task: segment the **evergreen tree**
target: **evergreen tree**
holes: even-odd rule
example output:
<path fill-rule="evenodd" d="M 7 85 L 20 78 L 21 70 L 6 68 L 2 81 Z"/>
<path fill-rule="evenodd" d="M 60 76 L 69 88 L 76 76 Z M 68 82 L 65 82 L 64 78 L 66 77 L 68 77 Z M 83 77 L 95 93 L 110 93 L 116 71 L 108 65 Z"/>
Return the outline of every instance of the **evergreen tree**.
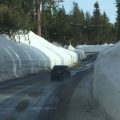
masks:
<path fill-rule="evenodd" d="M 120 40 L 120 0 L 116 0 L 116 4 L 117 12 L 116 25 L 116 34 L 117 40 Z"/>
<path fill-rule="evenodd" d="M 35 31 L 37 35 L 41 36 L 41 15 L 40 11 L 41 1 L 40 0 L 36 0 L 35 3 L 35 7 L 36 5 L 35 10 L 35 15 L 36 13 L 35 19 L 36 27 L 36 31 Z"/>
<path fill-rule="evenodd" d="M 73 31 L 73 33 L 77 33 L 75 34 L 73 34 L 72 39 L 72 43 L 75 44 L 79 44 L 84 43 L 83 38 L 84 38 L 83 35 L 84 23 L 85 19 L 83 11 L 81 10 L 80 9 L 78 5 L 78 3 L 74 2 L 73 3 L 73 9 L 71 13 L 71 23 Z"/>
<path fill-rule="evenodd" d="M 111 35 L 110 33 L 111 29 L 111 25 L 109 19 L 106 14 L 106 12 L 102 12 L 104 13 L 101 15 L 101 32 L 99 33 L 100 35 L 99 40 L 100 38 L 99 44 L 101 44 L 107 42 L 108 43 L 110 39 Z"/>
<path fill-rule="evenodd" d="M 93 36 L 91 35 L 93 30 L 92 28 L 94 28 L 90 25 L 92 25 L 92 17 L 89 12 L 86 12 L 85 17 L 85 35 L 86 33 L 85 38 L 86 39 L 85 42 L 86 44 L 90 44 L 93 39 Z"/>
<path fill-rule="evenodd" d="M 65 43 L 66 45 L 66 25 L 65 27 L 66 23 L 66 12 L 64 8 L 64 6 L 61 7 L 63 8 L 59 8 L 59 10 L 56 15 L 56 18 L 53 24 L 54 24 L 54 27 L 50 27 L 52 28 L 52 31 L 50 33 L 51 38 L 53 35 L 53 38 L 56 38 L 53 40 L 56 40 L 60 43 L 64 45 Z"/>
<path fill-rule="evenodd" d="M 29 7 L 27 2 L 31 3 L 29 2 L 32 0 L 28 1 L 26 0 L 26 2 L 22 0 L 5 0 L 7 1 L 3 1 L 1 2 L 0 0 L 0 33 L 4 34 L 8 34 L 10 36 L 14 36 L 14 34 L 19 33 L 20 30 L 24 32 L 26 32 L 30 30 L 31 28 L 32 30 L 33 24 L 32 19 L 33 9 L 29 4 Z"/>
<path fill-rule="evenodd" d="M 54 30 L 56 23 L 56 19 L 59 9 L 59 3 L 63 2 L 61 1 L 63 0 L 42 0 L 42 4 L 41 2 L 42 6 L 41 15 L 41 22 L 42 32 L 42 36 L 48 39 L 50 39 L 52 38 L 50 37 L 55 35 L 56 37 L 56 32 Z M 52 39 L 51 41 L 53 41 Z"/>
<path fill-rule="evenodd" d="M 101 13 L 100 10 L 98 1 L 94 4 L 94 8 L 93 15 L 90 15 L 89 12 L 84 13 L 79 7 L 77 2 L 73 2 L 73 8 L 69 14 L 66 14 L 66 12 L 64 6 L 61 7 L 59 6 L 62 1 L 63 0 L 0 0 L 0 33 L 4 34 L 8 34 L 9 36 L 13 36 L 20 31 L 24 32 L 22 33 L 26 33 L 31 30 L 32 30 L 38 34 L 51 41 L 51 42 L 55 41 L 60 43 L 64 45 L 65 44 L 69 44 L 70 42 L 74 45 L 79 44 L 101 44 L 105 42 L 109 43 L 114 41 L 115 39 L 115 26 L 117 29 L 117 37 L 119 40 L 120 26 L 120 14 L 120 0 L 116 0 L 116 6 L 118 10 L 117 13 L 118 13 L 117 20 L 116 24 L 111 24 L 107 15 L 105 12 Z"/>
<path fill-rule="evenodd" d="M 99 36 L 101 35 L 99 35 L 101 28 L 100 29 L 101 25 L 100 26 L 101 22 L 101 15 L 99 7 L 99 3 L 97 2 L 95 2 L 94 6 L 93 19 L 93 31 L 94 41 L 93 39 L 94 44 L 99 44 Z"/>

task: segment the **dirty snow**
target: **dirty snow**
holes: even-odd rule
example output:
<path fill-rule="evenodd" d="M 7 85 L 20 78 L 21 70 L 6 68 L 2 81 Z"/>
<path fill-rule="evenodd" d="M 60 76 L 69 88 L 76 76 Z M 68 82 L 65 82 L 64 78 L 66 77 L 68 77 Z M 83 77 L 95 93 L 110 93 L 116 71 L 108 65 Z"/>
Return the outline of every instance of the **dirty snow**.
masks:
<path fill-rule="evenodd" d="M 76 88 L 71 98 L 70 104 L 69 107 L 67 120 L 111 120 L 110 116 L 108 114 L 107 115 L 105 111 L 93 97 L 93 72 L 92 72 L 88 74 L 80 81 L 80 82 Z"/>
<path fill-rule="evenodd" d="M 95 98 L 99 101 L 109 114 L 115 120 L 120 120 L 120 113 L 119 115 L 120 109 L 120 51 L 120 42 L 111 47 L 106 50 L 99 55 L 96 61 L 94 71 L 94 94 Z"/>

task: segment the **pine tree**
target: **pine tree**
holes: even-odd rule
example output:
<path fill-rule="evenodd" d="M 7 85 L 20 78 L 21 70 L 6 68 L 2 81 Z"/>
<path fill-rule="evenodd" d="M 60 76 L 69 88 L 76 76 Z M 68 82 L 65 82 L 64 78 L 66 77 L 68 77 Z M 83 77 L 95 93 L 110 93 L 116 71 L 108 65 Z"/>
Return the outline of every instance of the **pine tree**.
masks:
<path fill-rule="evenodd" d="M 93 39 L 93 36 L 91 35 L 93 30 L 92 28 L 94 28 L 90 25 L 92 25 L 92 17 L 89 12 L 86 12 L 85 17 L 85 36 L 86 42 L 85 40 L 86 44 L 90 44 Z"/>
<path fill-rule="evenodd" d="M 60 43 L 64 45 L 67 44 L 66 39 L 66 25 L 65 27 L 66 23 L 66 12 L 64 8 L 64 6 L 61 7 L 63 8 L 60 8 L 57 14 L 56 19 L 56 28 L 55 26 L 57 33 L 57 37 L 60 39 L 58 39 Z M 59 28 L 59 29 L 58 30 L 58 28 Z"/>
<path fill-rule="evenodd" d="M 117 40 L 120 40 L 120 0 L 116 0 L 116 4 L 117 12 L 116 25 L 116 34 Z"/>
<path fill-rule="evenodd" d="M 100 38 L 99 44 L 106 43 L 104 42 L 108 43 L 109 41 L 107 40 L 110 40 L 111 34 L 110 33 L 111 29 L 111 25 L 108 17 L 107 16 L 106 12 L 104 11 L 102 15 L 101 16 L 101 32 L 98 34 L 100 35 L 99 40 Z"/>
<path fill-rule="evenodd" d="M 41 1 L 40 0 L 36 0 L 35 3 L 36 7 L 35 8 L 36 16 L 35 21 L 36 19 L 35 23 L 36 21 L 36 34 L 40 36 L 41 36 L 41 15 L 40 11 Z"/>
<path fill-rule="evenodd" d="M 99 42 L 100 39 L 99 38 L 100 35 L 99 34 L 101 30 L 101 15 L 99 7 L 99 3 L 97 2 L 96 1 L 94 5 L 93 18 L 93 29 L 94 33 L 93 31 L 94 39 L 94 44 L 99 44 L 100 40 Z"/>
<path fill-rule="evenodd" d="M 73 30 L 71 30 L 77 34 L 73 34 L 72 40 L 73 44 L 80 44 L 85 42 L 83 40 L 84 38 L 83 34 L 84 26 L 85 19 L 84 14 L 82 10 L 81 11 L 78 5 L 78 3 L 74 2 L 73 3 L 73 9 L 71 13 L 71 24 L 73 28 Z"/>
<path fill-rule="evenodd" d="M 8 34 L 10 36 L 14 36 L 14 34 L 19 33 L 20 30 L 24 32 L 26 32 L 33 28 L 33 24 L 32 20 L 33 10 L 34 10 L 31 6 L 30 4 L 28 7 L 28 2 L 32 4 L 32 0 L 6 0 L 7 1 L 2 1 L 2 4 L 0 0 L 0 33 L 4 34 Z"/>
<path fill-rule="evenodd" d="M 56 19 L 58 18 L 56 18 L 59 11 L 59 3 L 63 2 L 61 1 L 63 0 L 42 0 L 41 5 L 42 3 L 41 16 L 41 22 L 42 32 L 42 36 L 46 38 L 51 40 L 52 41 L 53 41 L 52 38 L 55 39 L 56 35 L 56 29 L 55 31 L 56 27 L 55 29 L 56 25 Z"/>

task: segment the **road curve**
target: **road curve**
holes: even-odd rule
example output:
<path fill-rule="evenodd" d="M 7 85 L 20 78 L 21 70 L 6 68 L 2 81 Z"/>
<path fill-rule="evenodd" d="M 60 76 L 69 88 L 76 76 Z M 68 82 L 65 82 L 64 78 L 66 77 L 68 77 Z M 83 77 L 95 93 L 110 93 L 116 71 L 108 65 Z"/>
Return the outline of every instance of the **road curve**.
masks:
<path fill-rule="evenodd" d="M 54 115 L 57 110 L 58 106 L 62 105 L 60 104 L 62 100 L 65 100 L 61 96 L 63 93 L 67 95 L 69 95 L 69 99 L 65 102 L 69 102 L 70 96 L 72 95 L 73 91 L 78 83 L 81 82 L 76 78 L 81 78 L 87 73 L 92 70 L 94 63 L 92 58 L 91 61 L 89 57 L 89 61 L 85 60 L 82 64 L 79 64 L 74 67 L 72 67 L 72 76 L 69 80 L 61 81 L 50 81 L 50 72 L 48 71 L 43 71 L 37 74 L 24 78 L 20 79 L 16 79 L 7 81 L 4 81 L 0 83 L 0 120 L 48 120 L 53 119 Z M 65 88 L 67 89 L 62 89 Z"/>

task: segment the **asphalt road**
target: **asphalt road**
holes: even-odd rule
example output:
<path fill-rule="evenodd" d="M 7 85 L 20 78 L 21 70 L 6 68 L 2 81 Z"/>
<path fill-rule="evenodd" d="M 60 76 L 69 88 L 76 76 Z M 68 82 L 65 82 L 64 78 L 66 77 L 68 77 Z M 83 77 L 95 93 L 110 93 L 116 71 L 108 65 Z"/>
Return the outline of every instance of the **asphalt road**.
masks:
<path fill-rule="evenodd" d="M 72 76 L 69 80 L 61 81 L 50 81 L 50 72 L 48 71 L 43 71 L 37 74 L 24 78 L 5 81 L 0 83 L 0 120 L 56 120 L 56 116 L 60 118 L 61 114 L 57 114 L 62 112 L 62 116 L 67 113 L 64 111 L 64 107 L 69 104 L 71 96 L 74 90 L 84 76 L 93 70 L 94 61 L 96 57 L 96 56 L 93 57 L 89 57 L 88 59 L 84 60 L 82 64 L 81 63 L 76 65 L 72 67 Z M 61 120 L 63 120 L 62 117 Z"/>

